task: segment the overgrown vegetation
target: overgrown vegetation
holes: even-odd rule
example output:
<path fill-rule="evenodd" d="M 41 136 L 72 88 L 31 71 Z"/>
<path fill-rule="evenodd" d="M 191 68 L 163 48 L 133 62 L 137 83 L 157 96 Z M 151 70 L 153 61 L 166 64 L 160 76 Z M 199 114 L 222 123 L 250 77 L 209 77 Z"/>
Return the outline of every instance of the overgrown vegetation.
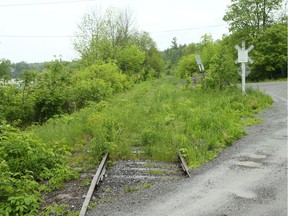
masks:
<path fill-rule="evenodd" d="M 243 39 L 249 39 L 257 47 L 252 57 L 255 61 L 250 78 L 251 80 L 272 79 L 287 77 L 286 66 L 288 56 L 282 56 L 286 47 L 283 19 L 273 20 L 272 12 L 277 9 L 281 1 L 275 1 L 266 5 L 260 2 L 258 6 L 268 7 L 269 13 L 262 17 L 266 20 L 259 20 L 257 30 L 245 25 L 236 19 L 239 15 L 234 9 L 247 6 L 252 1 L 233 1 L 224 19 L 231 22 L 231 34 L 218 41 L 213 41 L 212 35 L 204 35 L 198 44 L 177 45 L 177 39 L 173 38 L 171 48 L 162 53 L 162 60 L 155 43 L 148 34 L 134 29 L 129 11 L 120 11 L 116 9 L 109 9 L 101 16 L 86 13 L 79 27 L 74 45 L 81 57 L 80 61 L 64 62 L 59 58 L 44 65 L 35 65 L 31 68 L 24 64 L 14 65 L 26 70 L 17 69 L 17 75 L 11 73 L 11 61 L 2 59 L 0 63 L 0 215 L 38 215 L 42 198 L 41 194 L 63 187 L 63 183 L 70 179 L 77 178 L 80 173 L 100 162 L 104 153 L 109 152 L 111 160 L 122 159 L 135 159 L 139 158 L 164 161 L 176 161 L 178 151 L 182 152 L 190 167 L 196 167 L 216 157 L 221 150 L 245 134 L 245 126 L 262 122 L 253 115 L 272 103 L 271 98 L 249 88 L 244 96 L 234 84 L 237 80 L 237 69 L 234 62 L 236 58 L 235 44 L 240 44 Z M 41 209 L 41 215 L 57 214 L 67 214 L 67 206 L 46 206 Z M 205 76 L 200 78 L 195 58 L 195 54 L 200 54 L 205 67 Z M 136 156 L 132 154 L 131 147 L 143 148 L 143 153 Z M 11 77 L 19 77 L 18 83 L 14 84 L 10 82 Z M 164 63 L 167 76 L 162 76 Z M 41 66 L 41 72 L 33 70 Z"/>
<path fill-rule="evenodd" d="M 77 173 L 71 167 L 64 163 L 64 159 L 67 153 L 64 146 L 47 145 L 47 144 L 40 142 L 28 135 L 20 132 L 8 124 L 2 123 L 0 125 L 0 139 L 1 143 L 0 150 L 0 201 L 0 215 L 19 215 L 34 214 L 36 215 L 39 209 L 39 204 L 41 200 L 41 191 L 49 191 L 62 186 L 63 181 L 77 177 Z M 39 181 L 43 181 L 47 180 L 47 184 L 39 184 Z"/>
<path fill-rule="evenodd" d="M 72 115 L 52 119 L 40 127 L 31 128 L 34 135 L 45 143 L 54 143 L 60 140 L 73 151 L 85 150 L 86 157 L 100 160 L 104 153 L 109 152 L 112 158 L 132 159 L 131 146 L 141 146 L 144 150 L 144 157 L 164 161 L 176 161 L 178 149 L 186 149 L 190 166 L 195 167 L 215 157 L 220 150 L 245 134 L 244 126 L 253 122 L 253 114 L 272 103 L 271 98 L 257 91 L 248 90 L 248 96 L 243 96 L 240 90 L 235 87 L 230 87 L 221 91 L 196 89 L 192 90 L 181 85 L 172 76 L 164 79 L 151 81 L 140 84 L 128 92 L 118 95 L 112 99 L 97 104 L 93 104 Z"/>
<path fill-rule="evenodd" d="M 195 57 L 196 53 L 200 55 L 205 69 L 207 83 L 211 86 L 221 88 L 225 85 L 236 82 L 239 78 L 237 72 L 239 65 L 234 64 L 237 57 L 237 52 L 234 45 L 241 45 L 241 41 L 246 41 L 246 48 L 253 44 L 256 48 L 248 55 L 254 60 L 254 64 L 249 65 L 251 72 L 247 79 L 251 81 L 275 80 L 287 77 L 287 17 L 283 0 L 270 1 L 262 0 L 255 1 L 243 0 L 232 0 L 222 19 L 229 24 L 230 35 L 223 35 L 221 40 L 214 41 L 212 35 L 207 34 L 203 35 L 200 43 L 182 44 L 178 44 L 177 38 L 173 38 L 171 46 L 162 53 L 165 64 L 165 70 L 166 74 L 174 73 L 183 78 L 197 75 L 200 72 L 196 63 Z"/>
<path fill-rule="evenodd" d="M 220 91 L 199 89 L 195 89 L 193 85 L 183 86 L 173 75 L 157 80 L 147 81 L 136 86 L 128 92 L 119 94 L 110 99 L 97 103 L 93 103 L 76 113 L 52 118 L 40 126 L 30 127 L 25 133 L 21 133 L 8 124 L 1 124 L 1 146 L 0 150 L 1 166 L 1 184 L 2 195 L 1 200 L 3 212 L 16 212 L 21 214 L 26 211 L 32 213 L 37 212 L 41 198 L 40 191 L 48 191 L 62 186 L 63 181 L 77 177 L 77 173 L 73 168 L 80 167 L 84 170 L 98 163 L 104 153 L 109 152 L 112 159 L 137 159 L 131 152 L 131 146 L 143 146 L 144 153 L 140 157 L 164 161 L 177 161 L 177 153 L 180 149 L 186 152 L 185 156 L 190 167 L 196 167 L 215 157 L 219 151 L 233 142 L 245 133 L 244 126 L 251 123 L 254 114 L 271 103 L 271 98 L 257 91 L 248 90 L 247 95 L 243 96 L 240 90 L 235 87 L 230 87 Z M 20 201 L 15 204 L 12 200 L 14 194 Z M 14 204 L 23 207 L 13 208 Z M 25 202 L 26 196 L 31 200 Z"/>

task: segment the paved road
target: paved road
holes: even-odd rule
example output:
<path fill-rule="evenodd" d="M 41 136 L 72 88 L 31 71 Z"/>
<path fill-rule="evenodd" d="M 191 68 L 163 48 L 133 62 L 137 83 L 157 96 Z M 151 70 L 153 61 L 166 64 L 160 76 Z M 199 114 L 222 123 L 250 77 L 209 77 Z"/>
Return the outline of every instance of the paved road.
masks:
<path fill-rule="evenodd" d="M 89 215 L 98 215 L 97 211 L 103 215 L 126 215 L 173 216 L 237 216 L 287 216 L 287 82 L 278 82 L 276 83 L 263 83 L 250 85 L 264 91 L 272 96 L 275 102 L 272 108 L 259 115 L 264 120 L 263 124 L 247 128 L 248 135 L 239 140 L 232 146 L 226 149 L 220 154 L 218 158 L 208 163 L 201 167 L 191 171 L 192 179 L 179 182 L 176 186 L 168 187 L 167 192 L 162 191 L 158 194 L 150 195 L 140 193 L 116 202 L 108 208 L 101 206 L 95 208 Z"/>

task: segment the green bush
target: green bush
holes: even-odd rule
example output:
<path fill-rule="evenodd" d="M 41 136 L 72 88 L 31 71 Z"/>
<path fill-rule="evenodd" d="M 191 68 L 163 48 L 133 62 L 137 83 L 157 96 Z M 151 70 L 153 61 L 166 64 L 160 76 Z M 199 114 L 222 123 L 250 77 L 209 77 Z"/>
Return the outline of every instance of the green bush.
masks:
<path fill-rule="evenodd" d="M 187 56 L 183 56 L 179 61 L 177 67 L 177 74 L 178 74 L 180 78 L 185 78 L 186 76 L 191 77 L 192 75 L 193 74 L 198 72 L 199 70 L 195 59 L 195 55 L 193 54 L 191 54 Z"/>
<path fill-rule="evenodd" d="M 9 166 L 4 160 L 0 158 L 0 215 L 36 215 L 38 211 L 41 199 L 40 188 L 38 183 L 34 179 L 30 172 L 25 173 L 27 174 L 15 173 L 14 174 L 9 170 Z"/>
<path fill-rule="evenodd" d="M 6 85 L 4 86 L 0 86 L 0 118 L 4 119 L 10 123 L 16 124 L 23 122 L 31 121 L 33 117 L 34 113 L 34 103 L 33 98 L 23 98 L 23 93 L 21 89 L 17 86 L 15 85 Z"/>
<path fill-rule="evenodd" d="M 96 62 L 96 63 L 86 68 L 73 76 L 73 81 L 75 84 L 72 89 L 72 100 L 76 102 L 78 108 L 82 108 L 88 101 L 98 102 L 109 97 L 113 94 L 124 91 L 130 87 L 130 84 L 125 74 L 122 74 L 117 65 L 111 62 L 109 63 Z"/>
<path fill-rule="evenodd" d="M 52 189 L 59 188 L 65 180 L 71 179 L 76 177 L 76 172 L 70 167 L 64 165 L 63 149 L 64 147 L 60 145 L 56 146 L 49 146 L 34 139 L 33 139 L 28 135 L 3 122 L 0 125 L 0 206 L 0 215 L 36 215 L 40 205 L 41 197 L 40 191 L 46 187 L 41 187 L 38 182 L 39 180 L 48 179 L 48 188 Z"/>
<path fill-rule="evenodd" d="M 24 174 L 28 171 L 33 173 L 32 174 L 35 179 L 39 179 L 41 172 L 45 169 L 50 169 L 62 162 L 63 158 L 58 154 L 53 151 L 53 149 L 49 148 L 43 144 L 22 133 L 20 133 L 15 129 L 8 125 L 1 125 L 0 130 L 1 143 L 0 150 L 0 157 L 7 162 L 8 165 L 11 172 Z"/>

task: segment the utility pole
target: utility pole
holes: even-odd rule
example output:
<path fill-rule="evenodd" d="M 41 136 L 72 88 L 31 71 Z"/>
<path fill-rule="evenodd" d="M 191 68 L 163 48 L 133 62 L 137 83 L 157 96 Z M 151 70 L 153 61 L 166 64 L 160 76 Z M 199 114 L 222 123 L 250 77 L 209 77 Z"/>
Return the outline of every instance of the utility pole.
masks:
<path fill-rule="evenodd" d="M 249 62 L 251 64 L 253 64 L 254 61 L 248 56 L 248 54 L 254 47 L 253 45 L 251 46 L 247 49 L 245 47 L 245 41 L 242 41 L 242 49 L 240 46 L 236 45 L 235 47 L 238 52 L 238 58 L 235 62 L 237 65 L 237 63 L 241 63 L 241 67 L 242 73 L 241 78 L 242 76 L 242 94 L 244 95 L 246 94 L 245 90 L 246 74 L 246 63 Z"/>

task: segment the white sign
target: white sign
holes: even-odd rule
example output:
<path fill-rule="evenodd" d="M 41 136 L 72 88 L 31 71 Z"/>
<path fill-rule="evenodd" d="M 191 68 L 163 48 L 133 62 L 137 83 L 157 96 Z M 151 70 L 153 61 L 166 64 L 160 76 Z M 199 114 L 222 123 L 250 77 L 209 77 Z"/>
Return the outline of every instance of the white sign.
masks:
<path fill-rule="evenodd" d="M 195 54 L 195 58 L 198 65 L 201 64 L 202 64 L 202 62 L 200 57 L 201 56 L 197 54 L 196 56 Z"/>
<path fill-rule="evenodd" d="M 250 68 L 247 66 L 245 68 L 245 77 L 247 77 L 251 72 Z M 242 76 L 242 69 L 240 66 L 238 69 L 238 75 L 241 76 Z"/>
<path fill-rule="evenodd" d="M 253 45 L 251 46 L 247 49 L 245 49 L 245 42 L 242 42 L 242 48 L 241 48 L 237 45 L 236 44 L 235 48 L 238 52 L 238 59 L 234 62 L 237 63 L 245 63 L 250 62 L 248 63 L 253 64 L 254 61 L 248 56 L 248 54 L 254 47 Z"/>
<path fill-rule="evenodd" d="M 236 45 L 235 48 L 238 52 L 238 58 L 235 62 L 237 65 L 237 63 L 241 63 L 241 68 L 238 73 L 242 78 L 242 93 L 245 94 L 245 85 L 246 79 L 245 81 L 246 76 L 248 76 L 250 72 L 250 69 L 247 67 L 246 69 L 246 64 L 248 61 L 251 65 L 254 61 L 250 58 L 249 58 L 248 54 L 254 47 L 253 45 L 251 46 L 247 49 L 245 49 L 245 43 L 246 42 L 242 41 L 242 49 L 240 46 Z"/>
<path fill-rule="evenodd" d="M 238 50 L 238 62 L 240 63 L 244 62 L 244 63 L 248 62 L 248 51 L 246 50 Z"/>
<path fill-rule="evenodd" d="M 197 54 L 196 56 L 195 54 L 195 58 L 200 71 L 204 71 L 204 65 L 203 65 L 201 60 L 200 55 Z"/>

